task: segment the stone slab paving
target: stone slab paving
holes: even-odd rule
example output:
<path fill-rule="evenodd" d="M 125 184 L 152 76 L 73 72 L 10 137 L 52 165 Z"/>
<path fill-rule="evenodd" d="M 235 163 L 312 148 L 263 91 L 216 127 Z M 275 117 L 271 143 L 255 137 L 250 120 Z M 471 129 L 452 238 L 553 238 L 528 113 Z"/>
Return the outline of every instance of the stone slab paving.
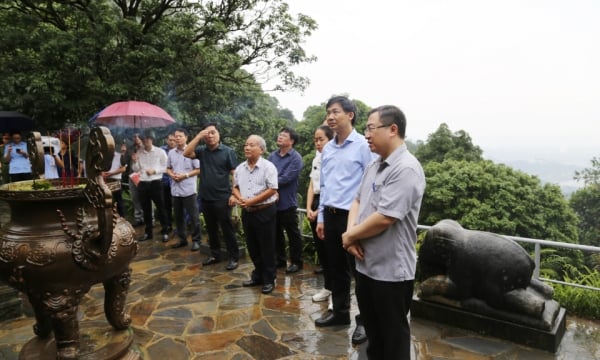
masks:
<path fill-rule="evenodd" d="M 260 288 L 246 288 L 241 286 L 242 281 L 248 279 L 253 266 L 248 259 L 241 259 L 239 268 L 233 271 L 226 271 L 224 262 L 202 268 L 201 261 L 206 255 L 191 252 L 187 249 L 170 249 L 168 244 L 156 241 L 140 243 L 140 251 L 132 265 L 133 273 L 127 308 L 131 315 L 134 338 L 133 350 L 147 360 L 186 359 L 266 359 L 366 359 L 366 344 L 354 348 L 349 341 L 354 324 L 349 327 L 315 328 L 314 321 L 326 309 L 327 303 L 313 303 L 311 297 L 322 285 L 322 278 L 314 274 L 310 265 L 298 273 L 289 275 L 279 270 L 275 291 L 268 295 L 260 294 Z M 559 359 L 600 359 L 600 323 L 569 318 L 567 332 L 557 353 L 553 354 L 478 335 L 471 332 L 418 319 L 412 319 L 413 359 L 509 360 L 526 359 L 540 360 Z M 17 359 L 20 349 L 33 335 L 33 317 L 27 316 L 0 323 L 0 359 Z M 81 322 L 100 322 L 107 332 L 112 331 L 103 314 L 103 288 L 95 285 L 86 296 L 79 309 Z M 353 315 L 358 311 L 353 297 Z"/>

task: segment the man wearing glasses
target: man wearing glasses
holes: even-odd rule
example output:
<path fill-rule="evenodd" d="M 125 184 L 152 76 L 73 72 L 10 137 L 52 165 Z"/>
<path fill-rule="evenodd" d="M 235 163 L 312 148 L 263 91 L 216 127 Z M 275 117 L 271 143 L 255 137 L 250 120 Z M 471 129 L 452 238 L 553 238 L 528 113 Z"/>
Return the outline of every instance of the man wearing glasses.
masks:
<path fill-rule="evenodd" d="M 348 218 L 348 229 L 342 236 L 344 249 L 356 259 L 356 294 L 360 311 L 369 341 L 367 353 L 369 359 L 410 359 L 410 329 L 407 317 L 412 299 L 417 256 L 415 246 L 417 239 L 416 231 L 421 203 L 425 188 L 425 176 L 419 161 L 409 152 L 404 142 L 406 125 L 406 119 L 401 110 L 394 106 L 388 105 L 370 110 L 365 133 L 371 151 L 380 156 L 366 168 L 357 194 L 351 206 Z"/>

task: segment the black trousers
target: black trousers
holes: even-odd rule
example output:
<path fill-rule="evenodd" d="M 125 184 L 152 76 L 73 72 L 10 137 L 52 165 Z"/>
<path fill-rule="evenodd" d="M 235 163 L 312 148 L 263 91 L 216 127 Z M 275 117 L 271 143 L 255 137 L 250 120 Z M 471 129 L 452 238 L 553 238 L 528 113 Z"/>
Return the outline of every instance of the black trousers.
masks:
<path fill-rule="evenodd" d="M 221 259 L 221 247 L 219 239 L 219 228 L 220 228 L 225 242 L 228 254 L 230 260 L 239 261 L 239 249 L 236 238 L 232 218 L 232 209 L 228 204 L 228 199 L 224 200 L 210 201 L 202 200 L 202 208 L 207 228 L 209 244 L 211 251 L 211 255 L 217 259 Z"/>
<path fill-rule="evenodd" d="M 113 200 L 116 205 L 117 210 L 118 214 L 122 217 L 124 216 L 124 208 L 123 203 L 122 190 L 120 189 L 118 190 L 113 192 Z"/>
<path fill-rule="evenodd" d="M 326 252 L 325 241 L 319 238 L 316 231 L 317 223 L 316 218 L 315 221 L 310 223 L 313 239 L 315 246 L 316 251 L 320 266 L 324 269 L 323 276 L 324 274 L 324 288 L 330 290 L 331 288 L 331 283 L 327 269 L 328 265 L 328 261 Z M 313 211 L 317 209 L 319 205 L 319 195 L 314 195 L 312 206 Z"/>
<path fill-rule="evenodd" d="M 302 253 L 303 247 L 302 236 L 299 229 L 299 221 L 297 211 L 297 207 L 293 207 L 288 209 L 277 212 L 276 239 L 276 243 L 277 263 L 285 263 L 287 259 L 285 241 L 285 235 L 286 233 L 289 242 L 290 262 L 302 266 L 303 264 Z"/>
<path fill-rule="evenodd" d="M 369 342 L 367 349 L 368 360 L 389 359 L 410 360 L 410 329 L 409 322 L 407 317 L 412 299 L 414 283 L 412 280 L 400 282 L 388 282 L 375 280 L 357 272 L 356 277 L 356 295 L 361 316 Z"/>
<path fill-rule="evenodd" d="M 173 219 L 173 204 L 171 192 L 171 188 L 170 184 L 168 184 L 162 183 L 162 193 L 164 206 L 165 210 L 167 225 L 170 229 L 172 227 Z"/>
<path fill-rule="evenodd" d="M 181 241 L 187 241 L 187 228 L 185 218 L 185 214 L 186 212 L 189 216 L 192 232 L 192 241 L 197 242 L 201 242 L 201 230 L 199 216 L 199 212 L 197 200 L 197 195 L 194 194 L 186 197 L 172 197 L 172 203 L 174 211 L 177 230 L 177 233 Z"/>
<path fill-rule="evenodd" d="M 161 234 L 168 234 L 168 226 L 165 209 L 163 201 L 162 187 L 161 180 L 155 180 L 153 181 L 143 181 L 139 182 L 138 187 L 140 201 L 142 206 L 145 226 L 145 233 L 151 236 L 153 234 L 152 225 L 152 202 L 155 205 L 161 226 Z"/>
<path fill-rule="evenodd" d="M 16 182 L 20 181 L 31 180 L 33 179 L 32 174 L 33 173 L 14 173 L 16 174 L 11 174 L 9 175 L 10 179 L 10 182 Z"/>
<path fill-rule="evenodd" d="M 343 249 L 342 242 L 342 234 L 346 231 L 347 225 L 348 212 L 338 212 L 334 214 L 324 210 L 325 247 L 328 261 L 327 267 L 325 270 L 329 276 L 332 294 L 333 310 L 336 313 L 348 313 L 350 310 L 350 299 L 351 275 L 355 271 L 354 258 Z"/>
<path fill-rule="evenodd" d="M 254 212 L 248 212 L 244 210 L 242 213 L 242 221 L 246 238 L 248 252 L 255 267 L 251 275 L 252 279 L 263 284 L 269 284 L 274 283 L 276 275 L 275 250 L 276 206 L 274 205 L 264 209 Z"/>

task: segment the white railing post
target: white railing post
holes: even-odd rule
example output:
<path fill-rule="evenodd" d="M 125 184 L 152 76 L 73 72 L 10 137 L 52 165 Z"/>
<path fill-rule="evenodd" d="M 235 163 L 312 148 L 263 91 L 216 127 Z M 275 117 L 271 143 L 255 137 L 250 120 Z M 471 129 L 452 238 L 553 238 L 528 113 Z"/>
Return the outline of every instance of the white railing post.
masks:
<path fill-rule="evenodd" d="M 540 276 L 540 272 L 541 252 L 541 247 L 539 243 L 535 243 L 534 252 L 534 260 L 535 266 L 533 276 L 534 278 L 539 280 Z"/>

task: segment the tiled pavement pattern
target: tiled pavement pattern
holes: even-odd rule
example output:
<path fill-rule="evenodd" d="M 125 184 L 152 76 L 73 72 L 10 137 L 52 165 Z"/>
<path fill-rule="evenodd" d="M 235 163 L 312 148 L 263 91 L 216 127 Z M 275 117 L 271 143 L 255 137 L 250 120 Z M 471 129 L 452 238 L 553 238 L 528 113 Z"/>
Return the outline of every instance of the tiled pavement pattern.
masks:
<path fill-rule="evenodd" d="M 313 274 L 312 268 L 308 266 L 301 272 L 289 275 L 279 270 L 275 292 L 269 295 L 260 294 L 260 288 L 246 288 L 241 286 L 242 281 L 248 279 L 252 266 L 250 259 L 242 259 L 239 268 L 231 272 L 225 270 L 226 261 L 203 268 L 201 262 L 206 255 L 186 249 L 172 249 L 157 240 L 140 243 L 140 251 L 132 264 L 133 272 L 128 302 L 135 337 L 133 350 L 141 354 L 143 359 L 163 360 L 180 359 L 365 359 L 366 344 L 356 347 L 351 346 L 350 338 L 354 323 L 349 327 L 315 328 L 313 320 L 326 310 L 327 303 L 312 303 L 311 296 L 322 286 L 322 277 Z M 503 341 L 479 336 L 473 333 L 412 318 L 413 359 L 456 359 L 467 360 L 492 359 L 496 360 L 523 359 L 543 360 L 550 359 L 600 359 L 600 323 L 581 320 L 574 321 L 570 318 L 568 322 L 568 330 L 557 354 L 527 348 Z M 0 359 L 17 359 L 20 348 L 33 336 L 33 317 L 24 317 L 0 323 Z M 86 296 L 80 308 L 81 324 L 97 321 L 110 332 L 110 327 L 103 317 L 103 289 L 96 285 Z M 353 311 L 357 309 L 354 302 Z"/>

